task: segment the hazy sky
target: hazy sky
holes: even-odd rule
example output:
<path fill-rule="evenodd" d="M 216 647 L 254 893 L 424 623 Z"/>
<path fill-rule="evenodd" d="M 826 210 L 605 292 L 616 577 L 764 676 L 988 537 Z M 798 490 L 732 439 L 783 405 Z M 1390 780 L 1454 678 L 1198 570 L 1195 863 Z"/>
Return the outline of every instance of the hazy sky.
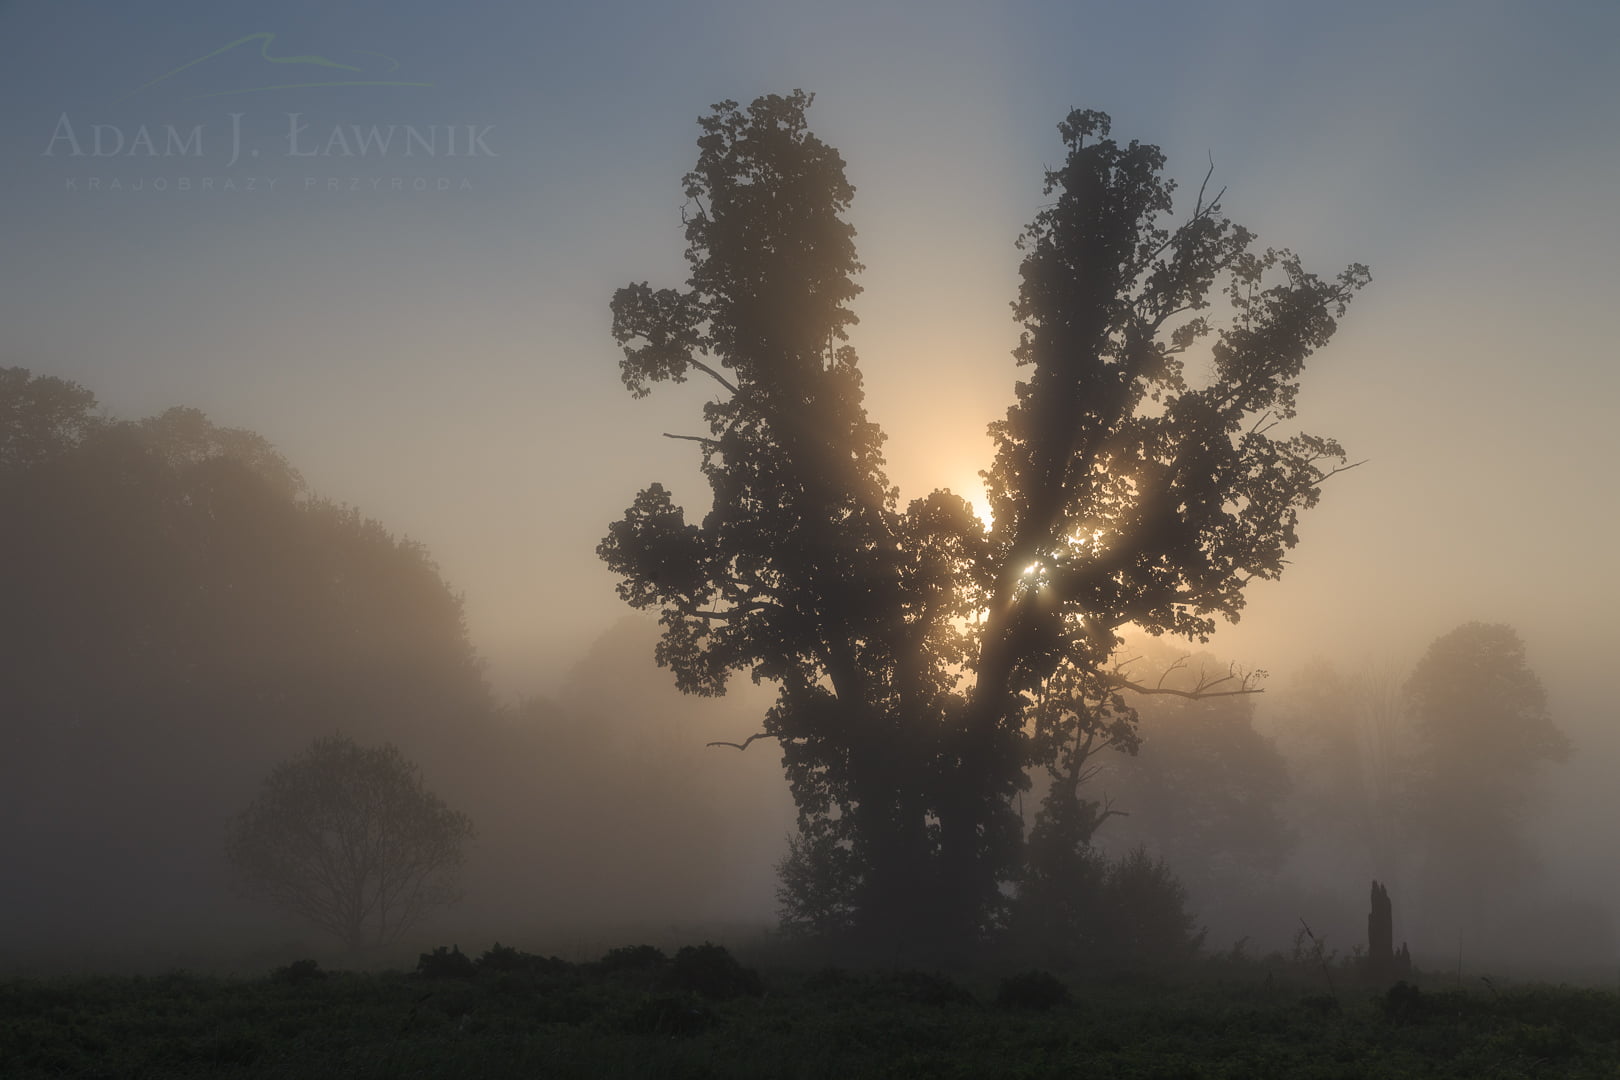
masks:
<path fill-rule="evenodd" d="M 1244 622 L 1216 640 L 1222 654 L 1281 673 L 1312 652 L 1411 659 L 1433 638 L 1470 617 L 1515 624 L 1563 714 L 1612 718 L 1617 511 L 1612 464 L 1620 455 L 1611 309 L 1620 239 L 1620 4 L 1603 3 L 950 3 L 680 4 L 79 2 L 0 2 L 1 362 L 83 381 L 115 415 L 134 418 L 180 402 L 269 437 L 324 495 L 350 502 L 429 546 L 466 599 L 471 631 L 504 691 L 548 689 L 622 611 L 593 548 L 642 485 L 660 479 L 695 502 L 695 451 L 658 433 L 695 430 L 701 387 L 633 402 L 619 385 L 607 303 L 619 284 L 682 282 L 679 178 L 694 160 L 695 119 L 716 101 L 801 88 L 817 93 L 811 123 L 848 161 L 865 290 L 856 307 L 871 414 L 888 430 L 891 474 L 907 499 L 940 485 L 967 491 L 989 456 L 983 427 L 1010 402 L 1018 233 L 1040 202 L 1041 170 L 1062 157 L 1055 125 L 1073 105 L 1109 111 L 1118 137 L 1161 144 L 1189 196 L 1212 155 L 1229 214 L 1326 275 L 1362 260 L 1375 278 L 1304 382 L 1301 425 L 1339 438 L 1365 466 L 1331 481 L 1282 583 L 1254 589 Z M 352 126 L 397 132 L 360 157 Z"/>

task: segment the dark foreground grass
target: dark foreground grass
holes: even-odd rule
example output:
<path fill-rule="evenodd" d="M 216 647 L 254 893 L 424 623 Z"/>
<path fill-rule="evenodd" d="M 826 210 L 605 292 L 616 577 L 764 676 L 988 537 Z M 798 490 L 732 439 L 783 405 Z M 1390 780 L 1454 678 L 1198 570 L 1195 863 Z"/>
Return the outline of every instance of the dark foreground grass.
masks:
<path fill-rule="evenodd" d="M 507 951 L 469 973 L 461 962 L 438 964 L 441 975 L 322 973 L 306 963 L 258 980 L 215 979 L 180 973 L 156 977 L 19 980 L 0 983 L 0 1077 L 671 1077 L 1119 1077 L 1123 1078 L 1620 1077 L 1620 998 L 1613 992 L 1544 986 L 1470 992 L 1402 987 L 1385 994 L 1339 988 L 1336 996 L 1256 970 L 1178 980 L 1070 984 L 1068 1000 L 1052 1004 L 1025 979 L 1001 1005 L 993 978 L 982 985 L 921 973 L 769 972 L 756 984 L 716 949 L 682 969 L 652 951 L 618 950 L 599 965 L 565 965 Z"/>

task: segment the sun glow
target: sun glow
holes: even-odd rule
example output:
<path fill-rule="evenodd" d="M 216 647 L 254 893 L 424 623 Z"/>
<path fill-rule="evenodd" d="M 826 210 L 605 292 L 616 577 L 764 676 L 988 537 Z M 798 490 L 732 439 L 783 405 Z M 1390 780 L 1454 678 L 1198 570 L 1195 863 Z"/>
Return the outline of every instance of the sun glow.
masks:
<path fill-rule="evenodd" d="M 984 481 L 975 475 L 950 489 L 958 494 L 967 502 L 988 532 L 994 522 L 989 501 L 984 489 Z"/>

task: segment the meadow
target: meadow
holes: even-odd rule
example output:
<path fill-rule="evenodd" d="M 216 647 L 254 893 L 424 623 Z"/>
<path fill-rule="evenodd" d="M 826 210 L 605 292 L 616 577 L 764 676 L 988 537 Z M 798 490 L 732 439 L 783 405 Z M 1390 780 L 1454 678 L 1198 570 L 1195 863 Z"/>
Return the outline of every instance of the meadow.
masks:
<path fill-rule="evenodd" d="M 1354 984 L 1351 970 L 1234 957 L 1208 958 L 1177 974 L 1063 981 L 1044 972 L 946 975 L 922 971 L 745 967 L 721 947 L 704 945 L 666 954 L 650 946 L 614 949 L 595 962 L 576 964 L 497 946 L 475 958 L 448 948 L 423 955 L 415 972 L 330 972 L 303 960 L 252 979 L 174 973 L 152 976 L 13 979 L 0 983 L 0 1074 L 9 1078 L 74 1077 L 864 1077 L 1082 1076 L 1135 1078 L 1620 1077 L 1620 995 L 1609 989 L 1454 980 L 1425 972 L 1382 993 Z"/>

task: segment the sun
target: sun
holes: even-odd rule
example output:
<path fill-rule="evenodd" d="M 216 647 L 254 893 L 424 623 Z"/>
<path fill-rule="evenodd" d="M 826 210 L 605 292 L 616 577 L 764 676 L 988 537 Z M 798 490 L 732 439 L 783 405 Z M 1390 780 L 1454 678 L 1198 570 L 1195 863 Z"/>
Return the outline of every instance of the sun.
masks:
<path fill-rule="evenodd" d="M 967 501 L 987 532 L 990 528 L 993 520 L 990 503 L 985 492 L 983 480 L 974 473 L 958 484 L 952 486 L 951 490 Z"/>

